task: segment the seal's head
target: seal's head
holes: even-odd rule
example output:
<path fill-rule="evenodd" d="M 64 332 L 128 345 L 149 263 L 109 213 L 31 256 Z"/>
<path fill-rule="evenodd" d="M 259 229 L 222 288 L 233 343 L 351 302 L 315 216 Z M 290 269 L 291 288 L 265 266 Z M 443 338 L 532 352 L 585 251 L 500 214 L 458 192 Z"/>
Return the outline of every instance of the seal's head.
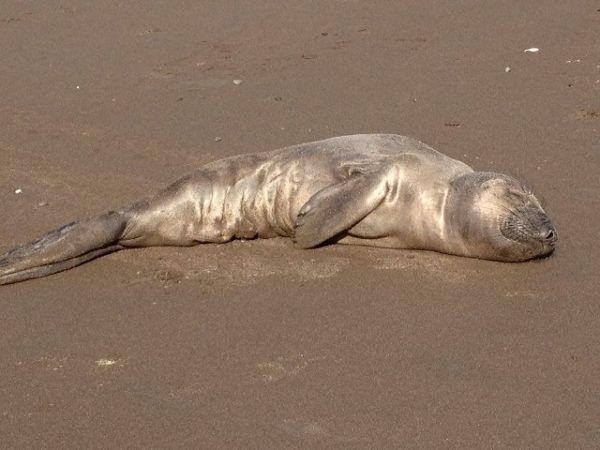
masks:
<path fill-rule="evenodd" d="M 459 177 L 452 181 L 448 197 L 445 215 L 447 221 L 452 224 L 458 235 L 456 237 L 466 255 L 486 259 L 505 261 L 522 261 L 551 254 L 557 241 L 557 231 L 537 199 L 529 189 L 514 178 L 505 175 L 487 172 L 473 172 Z"/>

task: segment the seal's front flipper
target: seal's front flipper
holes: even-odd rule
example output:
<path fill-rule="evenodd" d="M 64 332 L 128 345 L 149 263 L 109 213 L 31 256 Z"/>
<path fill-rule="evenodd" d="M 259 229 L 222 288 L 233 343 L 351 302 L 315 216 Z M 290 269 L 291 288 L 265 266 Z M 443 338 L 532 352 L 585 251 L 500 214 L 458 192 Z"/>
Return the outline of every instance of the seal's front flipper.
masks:
<path fill-rule="evenodd" d="M 384 199 L 388 191 L 388 181 L 383 170 L 374 172 L 357 174 L 337 184 L 325 188 L 313 195 L 301 209 L 296 220 L 295 233 L 295 241 L 303 248 L 315 247 L 345 230 L 349 229 L 375 209 Z"/>
<path fill-rule="evenodd" d="M 0 257 L 0 285 L 12 283 L 45 276 L 65 270 L 97 257 L 124 248 L 118 243 L 127 224 L 127 219 L 124 214 L 116 212 L 110 212 L 96 218 L 84 221 L 71 223 L 49 233 L 32 242 L 22 245 Z"/>

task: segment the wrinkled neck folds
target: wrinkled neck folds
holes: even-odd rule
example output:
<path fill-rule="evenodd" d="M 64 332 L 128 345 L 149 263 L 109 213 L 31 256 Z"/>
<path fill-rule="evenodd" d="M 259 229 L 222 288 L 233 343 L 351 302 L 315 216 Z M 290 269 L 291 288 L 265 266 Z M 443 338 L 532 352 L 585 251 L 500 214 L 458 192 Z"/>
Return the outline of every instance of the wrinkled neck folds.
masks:
<path fill-rule="evenodd" d="M 473 242 L 481 242 L 482 238 L 481 233 L 483 224 L 480 221 L 480 215 L 477 210 L 479 204 L 475 190 L 471 183 L 468 175 L 459 178 L 451 183 L 446 193 L 442 214 L 445 229 L 444 241 L 447 247 L 450 252 L 468 256 L 471 256 L 473 252 Z"/>

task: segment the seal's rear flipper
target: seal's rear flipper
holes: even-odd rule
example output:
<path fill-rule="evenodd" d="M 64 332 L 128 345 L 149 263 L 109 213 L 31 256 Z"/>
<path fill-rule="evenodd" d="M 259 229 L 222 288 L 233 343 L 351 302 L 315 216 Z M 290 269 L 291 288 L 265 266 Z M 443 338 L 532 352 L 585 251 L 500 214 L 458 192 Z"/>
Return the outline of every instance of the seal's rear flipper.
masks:
<path fill-rule="evenodd" d="M 357 174 L 337 184 L 325 188 L 313 195 L 301 209 L 296 220 L 295 231 L 295 242 L 303 248 L 311 248 L 320 244 L 353 226 L 374 210 L 384 199 L 388 191 L 388 180 L 384 170 L 374 172 Z"/>
<path fill-rule="evenodd" d="M 78 265 L 97 257 L 124 248 L 118 243 L 127 225 L 127 219 L 124 214 L 116 212 L 110 212 L 93 219 L 68 224 L 41 237 L 27 244 L 22 245 L 0 257 L 0 285 L 41 277 L 62 271 Z"/>

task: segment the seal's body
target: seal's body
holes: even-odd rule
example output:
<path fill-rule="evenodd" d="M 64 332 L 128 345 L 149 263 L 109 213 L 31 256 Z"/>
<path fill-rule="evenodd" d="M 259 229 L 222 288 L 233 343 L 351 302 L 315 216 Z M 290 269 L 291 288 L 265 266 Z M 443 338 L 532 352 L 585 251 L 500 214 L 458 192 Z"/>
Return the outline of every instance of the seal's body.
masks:
<path fill-rule="evenodd" d="M 141 243 L 142 239 L 158 238 L 159 242 L 143 242 L 147 244 L 215 242 L 225 242 L 235 238 L 267 238 L 277 236 L 296 236 L 303 246 L 314 246 L 322 242 L 307 242 L 295 232 L 298 213 L 311 197 L 325 188 L 346 189 L 337 202 L 347 204 L 353 215 L 367 216 L 383 199 L 382 192 L 387 190 L 387 203 L 402 203 L 402 214 L 393 218 L 394 226 L 400 229 L 402 236 L 396 236 L 401 247 L 423 246 L 432 238 L 443 240 L 441 209 L 449 181 L 458 175 L 473 171 L 467 165 L 447 157 L 416 140 L 396 135 L 359 135 L 333 138 L 325 141 L 300 145 L 265 153 L 237 156 L 213 162 L 177 182 L 156 198 L 136 205 L 137 225 L 128 231 L 135 243 Z M 374 216 L 351 233 L 361 237 L 376 238 L 386 236 L 385 223 L 376 223 Z M 159 236 L 151 236 L 150 230 L 155 228 L 159 216 L 164 217 Z M 145 226 L 147 230 L 137 237 L 135 228 Z M 361 188 L 369 178 L 369 192 Z M 382 210 L 376 216 L 385 216 L 387 212 Z M 353 181 L 349 187 L 339 185 Z M 432 213 L 439 216 L 432 219 Z"/>
<path fill-rule="evenodd" d="M 66 269 L 103 254 L 123 248 L 158 245 L 193 245 L 199 243 L 221 243 L 237 238 L 292 236 L 301 247 L 313 247 L 330 240 L 342 243 L 387 247 L 428 249 L 452 254 L 507 261 L 520 261 L 551 253 L 556 239 L 556 232 L 535 197 L 517 181 L 504 175 L 475 171 L 465 164 L 444 155 L 421 142 L 404 136 L 377 134 L 346 136 L 293 146 L 270 152 L 232 157 L 210 163 L 176 182 L 154 197 L 90 220 L 69 224 L 0 257 L 0 285 L 46 275 Z"/>

